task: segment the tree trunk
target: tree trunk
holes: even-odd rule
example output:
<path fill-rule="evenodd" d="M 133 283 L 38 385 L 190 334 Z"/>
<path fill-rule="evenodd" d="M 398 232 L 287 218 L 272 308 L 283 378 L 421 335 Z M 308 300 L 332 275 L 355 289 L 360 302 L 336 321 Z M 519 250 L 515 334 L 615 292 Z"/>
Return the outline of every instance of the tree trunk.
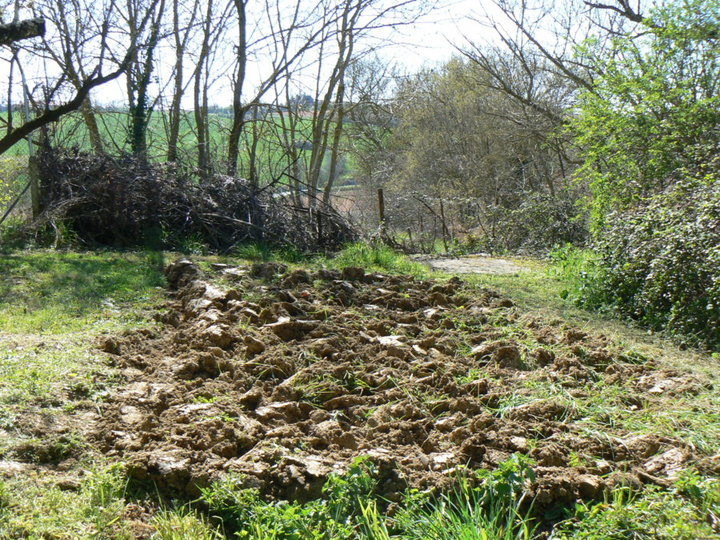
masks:
<path fill-rule="evenodd" d="M 338 88 L 336 99 L 336 111 L 335 126 L 331 150 L 331 158 L 328 179 L 324 189 L 323 198 L 323 207 L 330 207 L 330 198 L 333 185 L 338 172 L 338 165 L 340 153 L 340 143 L 343 133 L 345 111 L 343 101 L 345 90 L 344 80 L 341 78 Z"/>
<path fill-rule="evenodd" d="M 171 104 L 169 112 L 169 133 L 168 138 L 167 161 L 172 162 L 176 162 L 178 155 L 178 144 L 180 125 L 181 102 L 183 90 L 184 43 L 180 39 L 178 0 L 174 0 L 173 5 L 173 31 L 175 43 L 175 54 L 176 52 L 174 90 Z"/>
<path fill-rule="evenodd" d="M 81 106 L 81 114 L 88 130 L 91 146 L 93 150 L 96 154 L 104 154 L 104 143 L 103 143 L 96 117 L 92 104 L 90 96 L 88 96 L 83 102 Z"/>
<path fill-rule="evenodd" d="M 211 24 L 212 18 L 212 2 L 208 2 L 203 31 L 203 39 L 196 69 L 194 73 L 194 90 L 193 94 L 194 104 L 194 114 L 197 133 L 198 167 L 201 177 L 208 177 L 211 171 L 210 158 L 207 93 L 207 63 L 210 52 L 210 45 L 212 30 Z"/>
<path fill-rule="evenodd" d="M 173 34 L 175 50 L 174 85 L 172 99 L 169 112 L 169 129 L 168 138 L 167 161 L 174 162 L 178 160 L 178 149 L 182 112 L 181 108 L 182 98 L 185 92 L 184 67 L 185 50 L 191 35 L 191 29 L 194 25 L 198 11 L 199 1 L 194 1 L 190 18 L 185 28 L 181 28 L 180 5 L 181 0 L 173 0 L 172 4 L 173 16 Z"/>
<path fill-rule="evenodd" d="M 155 64 L 154 54 L 160 40 L 161 21 L 164 14 L 165 0 L 159 0 L 155 18 L 151 18 L 150 32 L 147 44 L 144 49 L 145 56 L 143 60 L 137 59 L 128 78 L 130 113 L 130 144 L 132 153 L 138 155 L 147 155 L 147 132 L 152 111 L 152 107 L 148 103 L 150 98 L 148 92 Z M 131 32 L 131 38 L 138 35 L 136 27 Z M 133 26 L 137 25 L 138 20 L 134 19 Z"/>
<path fill-rule="evenodd" d="M 242 97 L 247 61 L 247 46 L 246 23 L 246 0 L 234 0 L 237 13 L 239 34 L 238 38 L 237 55 L 237 70 L 234 82 L 233 97 L 233 121 L 229 137 L 228 145 L 227 172 L 228 176 L 235 176 L 237 172 L 237 168 L 239 157 L 239 145 L 244 123 L 244 119 L 245 109 L 242 104 Z"/>

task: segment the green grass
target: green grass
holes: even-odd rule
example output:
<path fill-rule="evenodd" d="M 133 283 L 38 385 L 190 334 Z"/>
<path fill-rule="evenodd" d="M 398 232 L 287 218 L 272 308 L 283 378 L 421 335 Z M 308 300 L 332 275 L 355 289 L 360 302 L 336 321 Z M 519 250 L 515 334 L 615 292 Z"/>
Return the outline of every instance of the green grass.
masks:
<path fill-rule="evenodd" d="M 370 271 L 399 273 L 422 277 L 428 276 L 429 272 L 425 266 L 413 261 L 384 245 L 371 245 L 364 243 L 355 243 L 346 247 L 332 257 L 325 259 L 320 259 L 315 262 L 339 269 L 350 266 L 362 267 Z"/>
<path fill-rule="evenodd" d="M 126 307 L 144 305 L 149 306 L 161 296 L 163 280 L 161 270 L 163 263 L 162 255 L 124 253 L 32 251 L 11 253 L 0 258 L 0 332 L 37 332 L 45 334 L 85 331 L 90 327 L 115 326 L 134 320 L 136 315 L 128 313 Z"/>
<path fill-rule="evenodd" d="M 72 457 L 78 460 L 76 466 L 65 472 L 51 470 L 39 475 L 31 468 L 15 474 L 0 486 L 0 538 L 133 538 L 122 516 L 125 507 L 124 494 L 125 482 L 121 467 L 107 468 L 85 440 L 83 414 L 92 409 L 118 384 L 117 371 L 95 347 L 99 334 L 147 324 L 146 310 L 162 297 L 162 258 L 157 254 L 96 252 L 18 251 L 0 256 L 0 428 L 3 434 L 0 444 L 0 459 L 34 463 L 50 463 Z M 64 489 L 57 483 L 67 474 L 78 488 Z"/>
<path fill-rule="evenodd" d="M 720 502 L 720 483 L 716 480 L 703 479 L 690 469 L 675 484 L 670 490 L 661 490 L 655 486 L 648 486 L 638 494 L 627 488 L 620 488 L 607 497 L 604 503 L 594 504 L 578 504 L 572 517 L 557 526 L 553 538 L 564 539 L 594 539 L 598 538 L 625 539 L 683 539 L 692 540 L 700 538 L 720 538 L 716 527 L 719 518 L 718 509 Z"/>
<path fill-rule="evenodd" d="M 53 478 L 16 478 L 3 484 L 5 493 L 0 515 L 0 538 L 47 538 L 60 539 L 83 538 L 132 538 L 126 524 L 121 520 L 124 507 L 125 482 L 120 466 L 100 466 L 89 471 L 74 490 L 64 490 L 52 484 Z"/>
<path fill-rule="evenodd" d="M 533 478 L 531 463 L 521 456 L 513 456 L 494 471 L 466 472 L 467 477 L 459 474 L 455 491 L 440 496 L 409 490 L 392 515 L 386 513 L 389 503 L 378 495 L 378 472 L 373 463 L 363 458 L 356 460 L 344 475 L 331 475 L 323 488 L 323 497 L 304 504 L 293 502 L 266 502 L 255 489 L 243 488 L 243 478 L 229 475 L 203 491 L 202 501 L 209 506 L 211 515 L 220 519 L 225 529 L 241 538 L 265 539 L 320 540 L 365 539 L 369 540 L 400 539 L 449 540 L 520 539 L 531 538 L 535 528 L 531 519 L 527 517 L 522 493 L 525 482 Z M 471 475 L 478 475 L 472 487 L 469 479 Z"/>

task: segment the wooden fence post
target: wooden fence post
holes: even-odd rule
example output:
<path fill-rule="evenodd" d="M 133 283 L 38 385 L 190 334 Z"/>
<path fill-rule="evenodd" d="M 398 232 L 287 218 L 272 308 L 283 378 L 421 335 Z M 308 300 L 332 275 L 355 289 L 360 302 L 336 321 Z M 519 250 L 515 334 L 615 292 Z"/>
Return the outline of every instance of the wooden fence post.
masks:
<path fill-rule="evenodd" d="M 377 192 L 378 200 L 379 222 L 379 228 L 380 238 L 384 240 L 386 234 L 385 227 L 385 210 L 384 193 L 382 188 L 378 188 Z"/>

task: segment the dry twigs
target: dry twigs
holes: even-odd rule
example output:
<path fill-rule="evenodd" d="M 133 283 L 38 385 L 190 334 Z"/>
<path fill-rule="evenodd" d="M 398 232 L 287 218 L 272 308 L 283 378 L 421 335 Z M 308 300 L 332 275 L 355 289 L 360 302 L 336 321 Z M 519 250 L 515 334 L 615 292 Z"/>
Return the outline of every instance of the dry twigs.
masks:
<path fill-rule="evenodd" d="M 40 159 L 42 204 L 46 218 L 54 223 L 61 222 L 87 245 L 107 245 L 123 247 L 151 244 L 161 247 L 175 247 L 185 239 L 200 241 L 215 251 L 226 252 L 241 243 L 259 242 L 274 246 L 292 246 L 301 251 L 336 249 L 357 237 L 348 221 L 330 208 L 309 208 L 295 206 L 283 192 L 280 183 L 258 190 L 242 179 L 218 175 L 199 181 L 190 173 L 169 165 L 154 164 L 134 156 L 111 157 L 45 151 Z"/>

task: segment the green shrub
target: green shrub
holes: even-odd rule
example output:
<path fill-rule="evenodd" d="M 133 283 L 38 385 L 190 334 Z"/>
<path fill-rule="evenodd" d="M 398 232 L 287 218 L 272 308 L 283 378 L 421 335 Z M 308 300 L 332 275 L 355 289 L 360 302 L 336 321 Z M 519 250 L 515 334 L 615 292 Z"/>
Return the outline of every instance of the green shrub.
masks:
<path fill-rule="evenodd" d="M 597 253 L 589 248 L 579 248 L 569 243 L 564 246 L 556 248 L 549 253 L 550 264 L 548 268 L 548 274 L 563 281 L 565 286 L 560 292 L 561 298 L 568 298 L 584 305 L 584 307 L 598 309 L 603 305 L 602 294 L 598 289 L 598 285 L 602 271 L 602 266 L 600 266 Z"/>
<path fill-rule="evenodd" d="M 594 242 L 599 261 L 592 273 L 587 275 L 585 288 L 578 290 L 578 300 L 587 307 L 607 305 L 655 330 L 665 330 L 689 342 L 703 344 L 712 348 L 720 348 L 720 182 L 685 180 L 667 191 L 648 199 L 646 204 L 625 212 L 609 214 L 605 229 Z"/>

